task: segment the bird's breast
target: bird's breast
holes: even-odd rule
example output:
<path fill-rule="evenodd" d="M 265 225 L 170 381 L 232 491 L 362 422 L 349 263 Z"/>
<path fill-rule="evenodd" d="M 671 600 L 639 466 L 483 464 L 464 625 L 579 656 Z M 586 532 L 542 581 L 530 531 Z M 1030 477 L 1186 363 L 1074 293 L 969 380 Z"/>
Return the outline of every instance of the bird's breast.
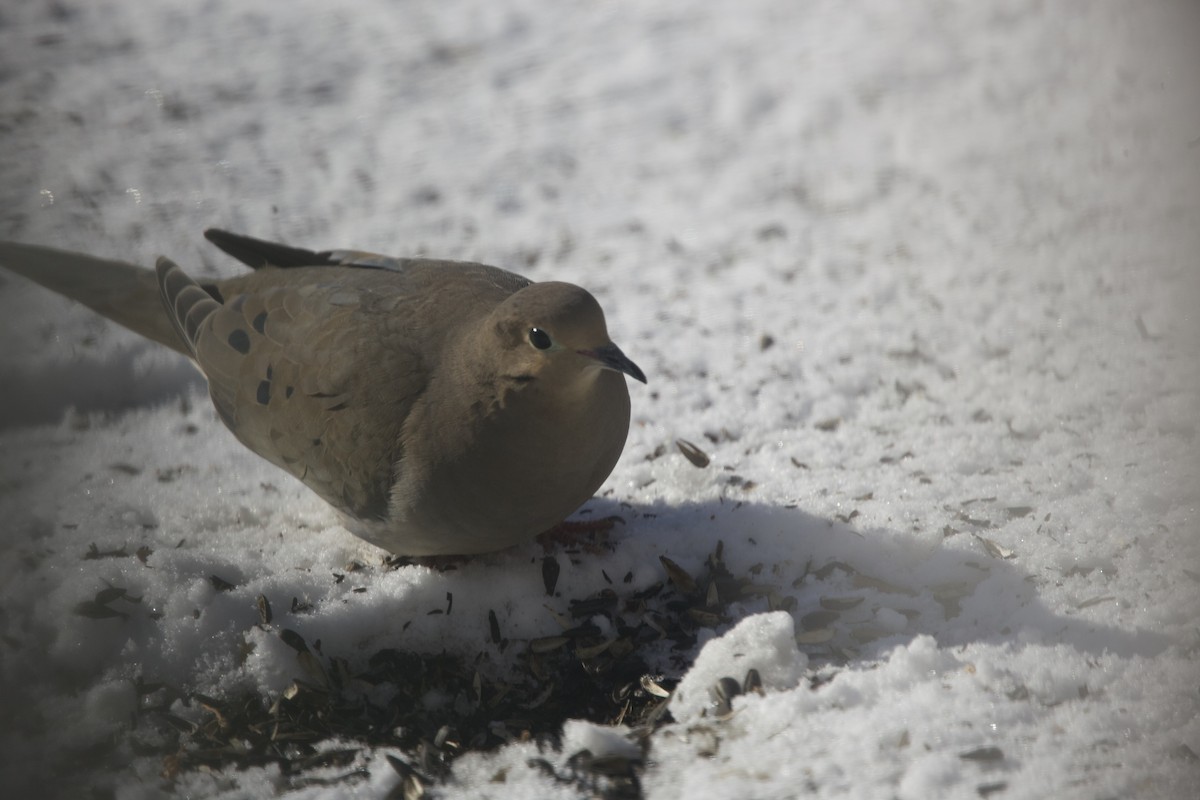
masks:
<path fill-rule="evenodd" d="M 630 407 L 624 376 L 604 371 L 584 390 L 565 398 L 547 393 L 535 381 L 498 396 L 485 410 L 464 408 L 459 431 L 469 431 L 462 441 L 422 454 L 416 461 L 425 467 L 422 474 L 400 474 L 393 495 L 393 516 L 397 537 L 408 541 L 392 548 L 409 554 L 485 552 L 522 542 L 554 526 L 590 498 L 608 476 L 621 453 L 628 431 Z M 409 446 L 424 451 L 419 428 L 411 432 Z"/>

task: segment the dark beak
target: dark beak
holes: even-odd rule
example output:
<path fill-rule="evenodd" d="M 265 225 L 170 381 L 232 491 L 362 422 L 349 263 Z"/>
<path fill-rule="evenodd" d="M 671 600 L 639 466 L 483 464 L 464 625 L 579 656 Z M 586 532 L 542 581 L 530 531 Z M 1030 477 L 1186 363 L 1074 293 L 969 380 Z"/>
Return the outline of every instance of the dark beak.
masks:
<path fill-rule="evenodd" d="M 602 347 L 588 350 L 577 351 L 582 355 L 594 359 L 603 367 L 618 372 L 623 373 L 643 383 L 647 383 L 647 379 L 641 369 L 633 362 L 613 343 Z"/>

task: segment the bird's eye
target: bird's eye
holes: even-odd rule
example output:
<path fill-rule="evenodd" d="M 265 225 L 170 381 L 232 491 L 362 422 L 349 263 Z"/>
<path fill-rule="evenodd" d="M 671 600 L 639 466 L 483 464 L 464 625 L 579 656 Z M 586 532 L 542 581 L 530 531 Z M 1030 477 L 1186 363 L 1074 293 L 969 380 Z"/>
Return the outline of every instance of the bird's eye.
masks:
<path fill-rule="evenodd" d="M 549 335 L 542 329 L 534 327 L 529 332 L 528 337 L 530 342 L 536 349 L 545 350 L 552 346 L 552 341 Z"/>

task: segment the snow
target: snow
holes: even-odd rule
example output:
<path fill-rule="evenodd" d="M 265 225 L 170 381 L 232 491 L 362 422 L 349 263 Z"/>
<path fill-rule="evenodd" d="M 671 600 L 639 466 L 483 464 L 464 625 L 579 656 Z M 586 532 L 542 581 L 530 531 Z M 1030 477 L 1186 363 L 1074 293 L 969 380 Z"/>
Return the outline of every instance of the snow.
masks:
<path fill-rule="evenodd" d="M 680 723 L 688 723 L 716 709 L 709 691 L 723 678 L 736 676 L 737 684 L 742 685 L 748 672 L 754 669 L 759 675 L 762 687 L 768 691 L 793 689 L 801 678 L 808 659 L 797 648 L 793 618 L 787 612 L 777 611 L 748 616 L 722 636 L 706 643 L 673 693 L 670 704 L 671 715 Z"/>
<path fill-rule="evenodd" d="M 382 567 L 380 552 L 351 536 L 307 489 L 243 449 L 217 421 L 196 375 L 181 360 L 24 281 L 0 272 L 0 519 L 0 770 L 12 796 L 71 794 L 82 784 L 110 797 L 377 797 L 402 781 L 380 748 L 360 756 L 361 781 L 300 783 L 275 767 L 187 772 L 169 784 L 136 688 L 138 678 L 220 698 L 246 689 L 275 696 L 304 673 L 281 628 L 352 662 L 383 648 L 476 656 L 502 672 L 528 640 L 557 634 L 568 603 L 628 574 L 622 593 L 666 579 L 661 555 L 695 575 L 720 541 L 728 566 L 795 604 L 749 601 L 690 654 L 669 723 L 652 735 L 639 784 L 647 797 L 1185 797 L 1200 781 L 1200 709 L 1195 660 L 1200 641 L 1198 250 L 1194 11 L 1188 4 L 890 3 L 536 3 L 531 0 L 280 4 L 11 2 L 0 11 L 0 237 L 148 263 L 164 253 L 198 274 L 236 270 L 198 236 L 211 225 L 319 249 L 342 247 L 488 261 L 534 278 L 576 281 L 598 295 L 614 338 L 651 380 L 631 388 L 635 418 L 623 459 L 587 514 L 621 514 L 612 553 L 563 558 L 556 596 L 545 596 L 537 545 L 479 557 L 453 571 Z M 435 797 L 575 797 L 586 791 L 566 776 L 580 751 L 629 758 L 632 732 L 567 721 L 558 750 L 533 741 L 461 757 Z M 723 676 L 743 681 L 753 658 L 765 687 L 733 697 L 731 715 L 713 714 L 707 689 Z M 696 443 L 713 462 L 697 469 L 675 449 L 676 438 Z M 270 599 L 275 621 L 261 624 L 258 596 Z M 491 642 L 489 611 L 511 647 Z"/>

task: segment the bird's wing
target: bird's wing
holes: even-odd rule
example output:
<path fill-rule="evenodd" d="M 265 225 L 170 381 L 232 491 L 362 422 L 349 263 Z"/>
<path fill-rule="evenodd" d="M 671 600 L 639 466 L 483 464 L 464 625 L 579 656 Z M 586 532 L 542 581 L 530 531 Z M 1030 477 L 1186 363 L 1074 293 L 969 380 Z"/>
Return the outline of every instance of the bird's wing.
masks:
<path fill-rule="evenodd" d="M 295 476 L 332 504 L 361 519 L 384 518 L 395 465 L 402 454 L 401 429 L 413 403 L 427 384 L 428 340 L 406 326 L 414 300 L 388 273 L 374 270 L 309 269 L 267 270 L 216 284 L 218 300 L 167 259 L 159 259 L 158 275 L 163 301 L 188 349 L 208 380 L 212 400 L 224 424 L 248 447 Z"/>
<path fill-rule="evenodd" d="M 399 272 L 409 260 L 362 251 L 342 250 L 315 251 L 212 228 L 204 231 L 204 237 L 227 254 L 256 270 L 266 267 L 287 268 L 317 266 L 339 266 L 394 270 Z"/>

